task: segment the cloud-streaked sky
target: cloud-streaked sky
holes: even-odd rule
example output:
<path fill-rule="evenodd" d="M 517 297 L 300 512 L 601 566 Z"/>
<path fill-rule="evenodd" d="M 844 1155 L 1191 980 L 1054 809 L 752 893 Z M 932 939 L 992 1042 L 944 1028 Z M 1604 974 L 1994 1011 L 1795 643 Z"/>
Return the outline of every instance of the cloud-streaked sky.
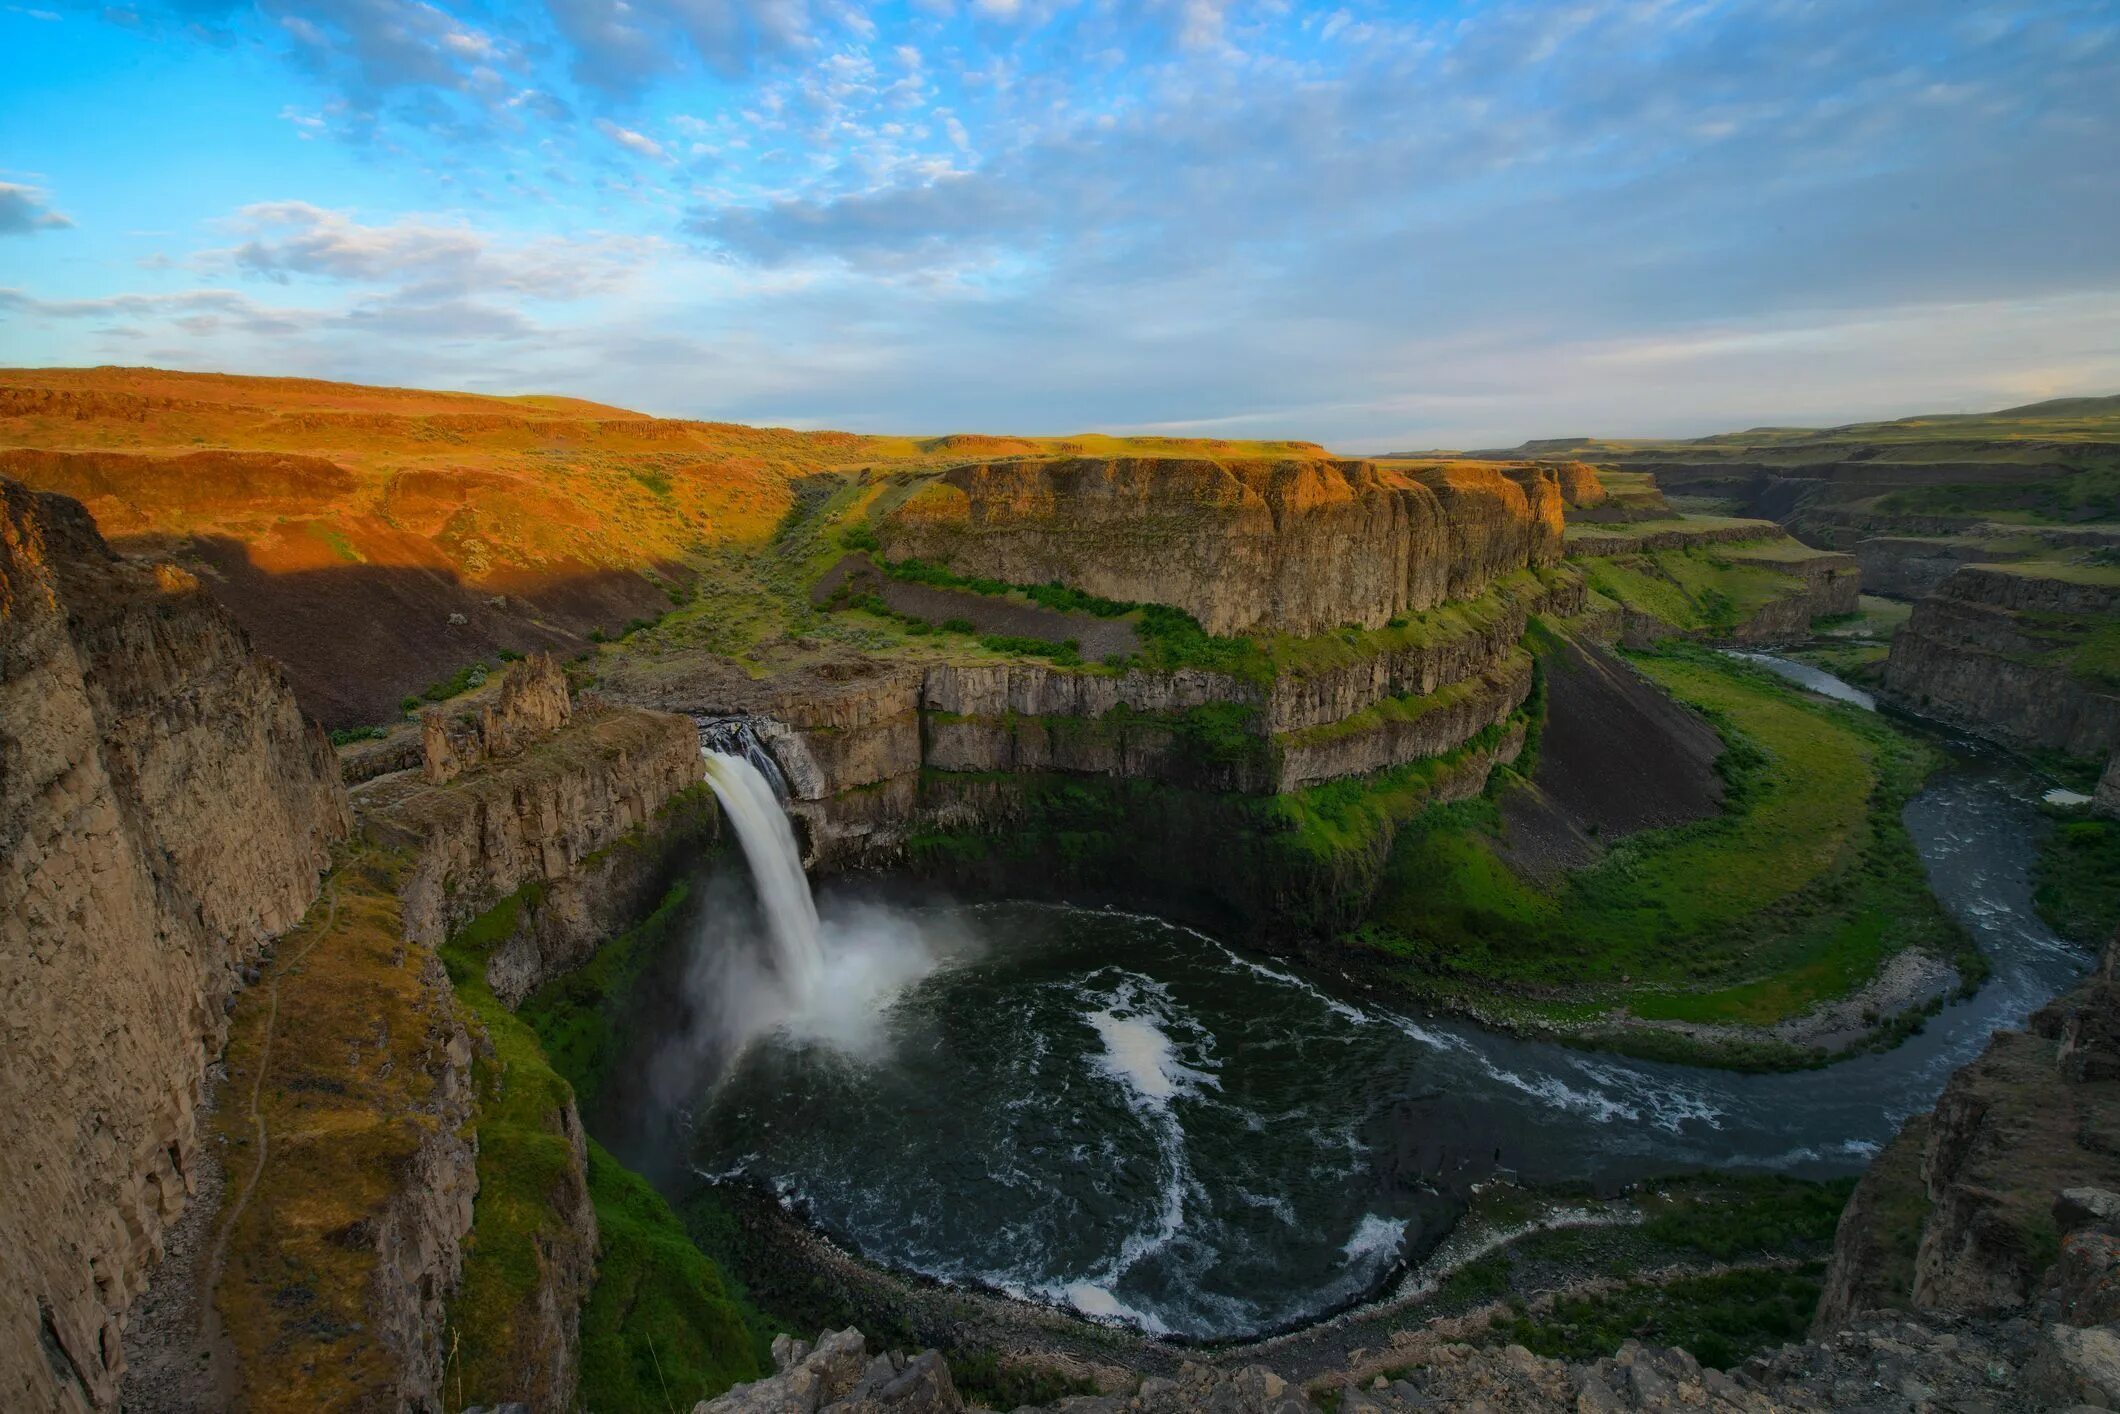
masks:
<path fill-rule="evenodd" d="M 1313 438 L 1347 450 L 1495 444 L 1570 433 L 1666 434 L 1977 407 L 2120 389 L 2120 5 L 2106 0 L 1597 0 L 1316 4 L 1277 0 L 139 0 L 130 4 L 0 3 L 0 364 L 123 363 L 587 396 L 659 413 L 865 430 L 1064 432 L 1095 429 Z"/>

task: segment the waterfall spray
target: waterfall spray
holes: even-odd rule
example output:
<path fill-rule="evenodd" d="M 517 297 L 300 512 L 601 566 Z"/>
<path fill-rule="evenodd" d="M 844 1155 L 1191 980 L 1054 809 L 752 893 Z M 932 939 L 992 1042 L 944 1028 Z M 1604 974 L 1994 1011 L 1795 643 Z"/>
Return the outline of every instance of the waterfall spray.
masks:
<path fill-rule="evenodd" d="M 772 940 L 775 966 L 790 999 L 799 1006 L 815 994 L 825 967 L 820 935 L 820 922 L 793 830 L 769 780 L 747 755 L 737 755 L 702 746 L 705 777 L 733 827 L 750 868 Z"/>

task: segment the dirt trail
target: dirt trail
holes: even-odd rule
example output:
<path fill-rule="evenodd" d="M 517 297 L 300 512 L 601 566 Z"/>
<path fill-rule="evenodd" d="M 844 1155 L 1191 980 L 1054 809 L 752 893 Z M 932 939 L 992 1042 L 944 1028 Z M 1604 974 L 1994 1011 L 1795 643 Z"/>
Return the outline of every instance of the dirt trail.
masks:
<path fill-rule="evenodd" d="M 130 1414 L 200 1414 L 234 1407 L 240 1389 L 232 1353 L 214 1297 L 224 1272 L 229 1244 L 269 1159 L 269 1135 L 262 1109 L 262 1088 L 270 1067 L 276 1030 L 280 978 L 297 967 L 333 932 L 340 900 L 336 878 L 326 884 L 324 921 L 308 942 L 285 962 L 274 965 L 266 987 L 266 1021 L 247 1109 L 254 1136 L 254 1160 L 238 1194 L 224 1203 L 228 1177 L 222 1146 L 210 1138 L 199 1146 L 196 1189 L 184 1214 L 169 1230 L 164 1260 L 134 1308 L 126 1339 L 128 1362 L 120 1405 Z M 200 1110 L 202 1121 L 213 1112 L 216 1092 L 226 1080 L 222 1069 Z M 210 1228 L 214 1236 L 202 1252 L 201 1242 Z"/>

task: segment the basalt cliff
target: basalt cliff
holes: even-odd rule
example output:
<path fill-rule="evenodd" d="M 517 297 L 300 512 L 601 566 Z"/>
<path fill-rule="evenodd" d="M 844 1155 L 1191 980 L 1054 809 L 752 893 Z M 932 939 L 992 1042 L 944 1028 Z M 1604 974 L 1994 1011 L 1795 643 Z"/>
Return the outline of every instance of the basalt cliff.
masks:
<path fill-rule="evenodd" d="M 1887 690 L 1923 710 L 2015 742 L 2102 761 L 2120 745 L 2120 686 L 2095 659 L 2096 645 L 2120 620 L 2120 578 L 2110 583 L 2002 566 L 1968 566 L 1955 570 L 1936 591 L 1921 601 L 1894 640 L 1883 680 Z"/>
<path fill-rule="evenodd" d="M 1560 554 L 1563 498 L 1555 472 L 1527 464 L 1502 470 L 1479 464 L 1396 465 L 1338 460 L 1230 461 L 1204 459 L 1076 459 L 963 466 L 922 481 L 877 527 L 885 552 L 895 559 L 917 558 L 1012 583 L 1062 582 L 1113 599 L 1167 604 L 1189 611 L 1211 634 L 1263 629 L 1302 635 L 1353 625 L 1378 629 L 1394 616 L 1473 596 L 1511 569 L 1552 563 Z"/>
<path fill-rule="evenodd" d="M 279 669 L 253 655 L 244 634 L 187 572 L 133 564 L 112 555 L 79 504 L 0 479 L 0 1014 L 8 1063 L 0 1080 L 0 1120 L 10 1137 L 0 1188 L 0 1402 L 17 1409 L 110 1405 L 119 1386 L 124 1315 L 161 1253 L 164 1231 L 193 1190 L 201 1140 L 197 1110 L 235 998 L 265 944 L 301 918 L 350 816 L 336 761 L 321 731 L 303 719 Z"/>

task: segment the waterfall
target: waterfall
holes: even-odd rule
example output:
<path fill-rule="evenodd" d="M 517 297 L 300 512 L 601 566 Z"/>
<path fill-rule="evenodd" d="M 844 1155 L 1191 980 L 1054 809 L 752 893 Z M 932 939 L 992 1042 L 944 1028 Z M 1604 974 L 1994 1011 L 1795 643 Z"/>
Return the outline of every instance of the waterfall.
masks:
<path fill-rule="evenodd" d="M 778 762 L 765 744 L 755 720 L 747 717 L 703 717 L 696 719 L 702 750 L 743 758 L 766 780 L 777 802 L 785 803 L 790 797 L 789 783 Z"/>
<path fill-rule="evenodd" d="M 733 826 L 753 876 L 772 940 L 774 966 L 790 999 L 799 1006 L 815 995 L 824 970 L 819 915 L 803 868 L 796 838 L 772 780 L 756 761 L 759 756 L 778 775 L 771 758 L 746 723 L 725 741 L 751 748 L 732 752 L 705 743 L 710 724 L 702 724 L 704 776 Z"/>

